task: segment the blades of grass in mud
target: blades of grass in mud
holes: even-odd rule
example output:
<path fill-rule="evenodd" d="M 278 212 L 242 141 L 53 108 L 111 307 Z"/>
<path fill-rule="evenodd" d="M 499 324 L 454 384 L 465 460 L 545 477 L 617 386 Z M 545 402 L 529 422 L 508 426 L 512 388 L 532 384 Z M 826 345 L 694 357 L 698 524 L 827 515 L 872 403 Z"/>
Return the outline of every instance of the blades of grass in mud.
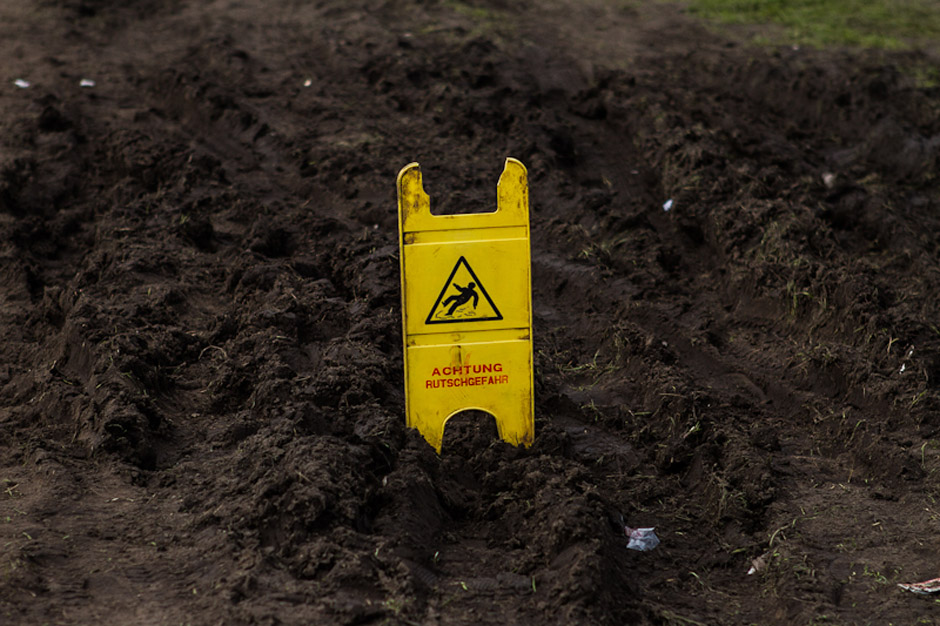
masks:
<path fill-rule="evenodd" d="M 735 24 L 777 24 L 784 28 L 784 33 L 779 35 L 769 33 L 767 40 L 804 45 L 850 45 L 896 49 L 937 41 L 940 30 L 940 15 L 933 0 L 906 0 L 899 2 L 884 0 L 813 0 L 806 2 L 791 2 L 787 0 L 770 0 L 762 2 L 743 2 L 739 0 L 693 0 L 690 4 L 692 11 L 705 17 Z"/>
<path fill-rule="evenodd" d="M 665 623 L 671 626 L 705 626 L 705 623 L 692 618 L 680 615 L 669 609 L 661 608 L 659 611 L 659 615 Z"/>

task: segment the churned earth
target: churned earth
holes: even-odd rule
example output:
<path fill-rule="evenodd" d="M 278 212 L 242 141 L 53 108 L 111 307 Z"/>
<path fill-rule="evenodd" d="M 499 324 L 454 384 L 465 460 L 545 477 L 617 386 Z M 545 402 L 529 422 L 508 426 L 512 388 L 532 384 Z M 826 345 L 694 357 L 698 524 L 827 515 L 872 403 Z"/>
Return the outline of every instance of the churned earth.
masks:
<path fill-rule="evenodd" d="M 38 0 L 0 3 L 0 622 L 6 624 L 933 624 L 937 605 L 896 586 L 940 576 L 940 183 L 940 91 L 916 69 L 936 65 L 936 53 L 759 47 L 695 20 L 676 4 L 602 1 L 367 0 Z M 501 443 L 487 415 L 463 415 L 449 422 L 441 457 L 404 424 L 395 174 L 419 160 L 435 211 L 490 210 L 506 156 L 527 164 L 531 189 L 537 439 L 529 450 Z M 655 527 L 661 543 L 653 552 L 628 551 L 622 525 Z"/>

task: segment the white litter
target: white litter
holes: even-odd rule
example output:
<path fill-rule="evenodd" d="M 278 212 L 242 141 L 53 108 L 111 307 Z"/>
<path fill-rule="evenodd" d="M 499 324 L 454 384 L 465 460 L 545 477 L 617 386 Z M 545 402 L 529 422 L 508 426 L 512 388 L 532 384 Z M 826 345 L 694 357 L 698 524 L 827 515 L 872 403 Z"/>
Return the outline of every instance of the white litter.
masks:
<path fill-rule="evenodd" d="M 304 87 L 310 87 L 312 84 L 312 79 L 309 79 L 309 78 L 305 80 L 303 84 Z"/>
<path fill-rule="evenodd" d="M 911 346 L 904 358 L 905 361 L 911 358 L 915 350 L 915 346 Z M 899 374 L 902 374 L 906 369 L 906 363 L 902 363 L 899 370 Z"/>
<path fill-rule="evenodd" d="M 907 583 L 909 584 L 899 583 L 898 585 L 900 588 L 921 595 L 928 595 L 940 593 L 940 578 L 933 579 L 917 583 Z"/>
<path fill-rule="evenodd" d="M 14 81 L 14 85 L 19 88 L 24 89 L 28 88 L 32 85 L 30 82 L 23 79 L 17 79 Z"/>
<path fill-rule="evenodd" d="M 752 560 L 751 565 L 746 575 L 753 575 L 759 572 L 766 567 L 768 554 L 764 554 Z"/>
<path fill-rule="evenodd" d="M 630 538 L 626 548 L 639 551 L 648 551 L 653 549 L 659 545 L 660 541 L 654 532 L 654 528 L 636 528 L 624 527 L 625 534 Z"/>
<path fill-rule="evenodd" d="M 667 212 L 670 211 L 673 205 L 673 199 L 668 199 L 663 205 L 663 210 Z"/>
<path fill-rule="evenodd" d="M 80 87 L 85 88 L 89 88 L 97 86 L 95 81 L 91 79 L 84 78 L 80 80 Z"/>

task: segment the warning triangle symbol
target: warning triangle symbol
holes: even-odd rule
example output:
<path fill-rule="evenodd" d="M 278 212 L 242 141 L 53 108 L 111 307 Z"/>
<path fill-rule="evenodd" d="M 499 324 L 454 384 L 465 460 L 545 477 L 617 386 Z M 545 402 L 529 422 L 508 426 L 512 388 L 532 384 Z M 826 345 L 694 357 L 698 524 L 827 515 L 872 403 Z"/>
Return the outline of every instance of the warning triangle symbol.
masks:
<path fill-rule="evenodd" d="M 465 258 L 461 255 L 452 270 L 426 319 L 426 324 L 461 323 L 482 321 L 503 320 L 502 316 L 481 282 Z"/>

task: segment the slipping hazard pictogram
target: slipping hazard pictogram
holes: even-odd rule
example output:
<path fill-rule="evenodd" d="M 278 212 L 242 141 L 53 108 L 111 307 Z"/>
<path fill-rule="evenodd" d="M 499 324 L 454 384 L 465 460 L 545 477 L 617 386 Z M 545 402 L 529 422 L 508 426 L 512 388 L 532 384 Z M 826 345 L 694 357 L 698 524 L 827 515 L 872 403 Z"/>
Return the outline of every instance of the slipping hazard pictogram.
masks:
<path fill-rule="evenodd" d="M 503 320 L 502 316 L 477 275 L 470 266 L 465 257 L 461 256 L 448 277 L 426 320 L 426 324 L 440 324 L 467 321 L 486 321 Z"/>
<path fill-rule="evenodd" d="M 532 445 L 534 436 L 533 370 L 529 217 L 527 171 L 518 160 L 507 159 L 498 183 L 495 212 L 436 216 L 430 212 L 430 199 L 423 189 L 420 167 L 414 162 L 399 172 L 398 185 L 406 417 L 408 426 L 417 429 L 439 453 L 447 420 L 465 410 L 482 410 L 495 417 L 500 438 L 515 445 Z"/>

